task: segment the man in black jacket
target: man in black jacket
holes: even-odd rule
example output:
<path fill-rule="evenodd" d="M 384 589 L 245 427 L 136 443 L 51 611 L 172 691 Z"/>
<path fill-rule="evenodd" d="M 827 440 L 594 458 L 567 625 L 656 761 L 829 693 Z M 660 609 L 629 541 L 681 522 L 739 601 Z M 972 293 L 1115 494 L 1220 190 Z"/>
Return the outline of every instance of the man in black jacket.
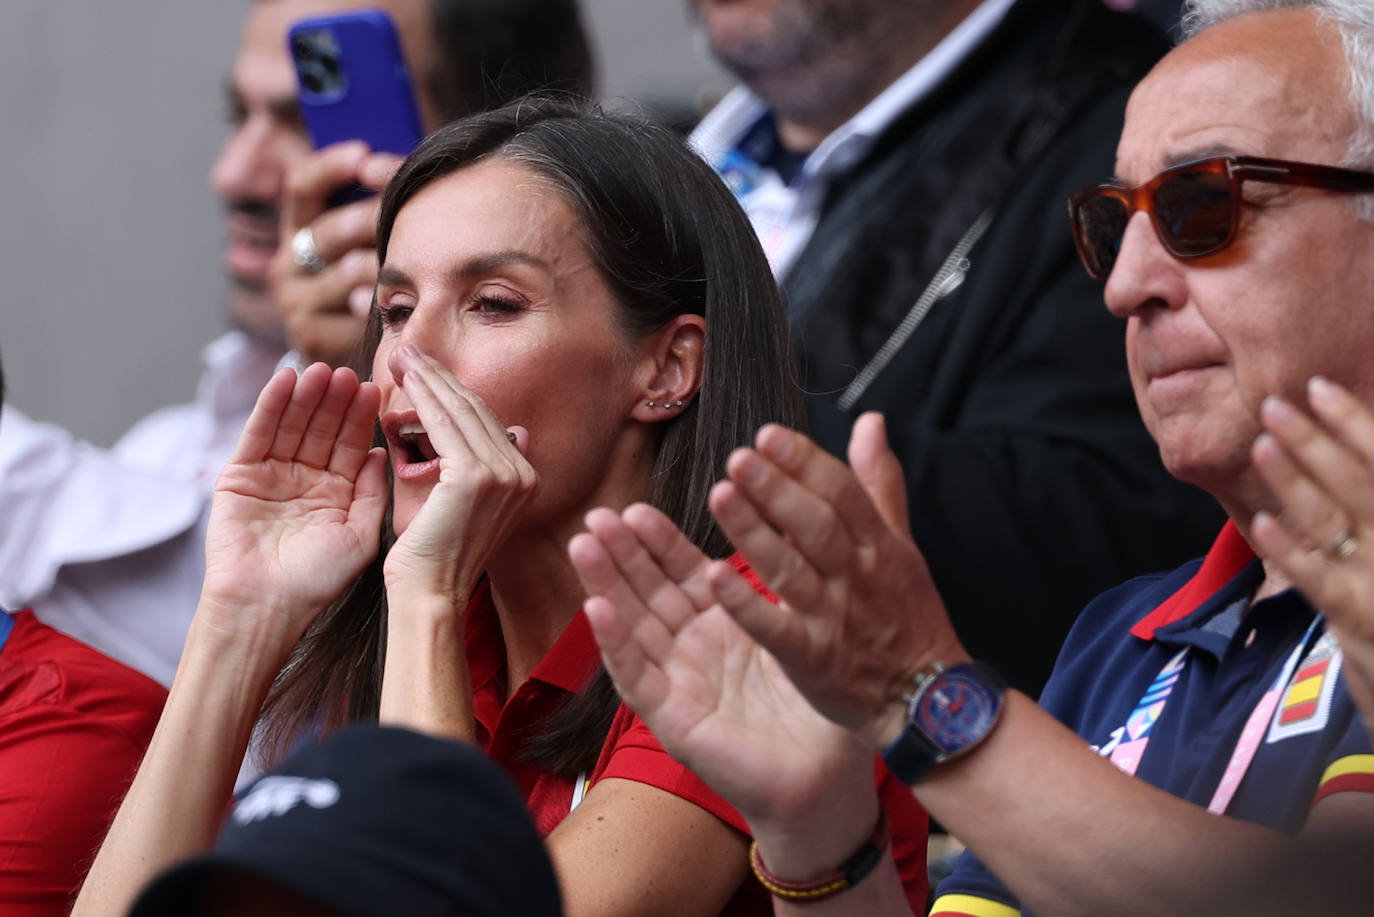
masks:
<path fill-rule="evenodd" d="M 1097 0 L 692 0 L 715 54 L 747 83 L 704 119 L 693 141 L 736 190 L 754 222 L 787 298 L 815 439 L 841 455 L 854 418 L 867 409 L 885 413 L 890 440 L 908 475 L 912 528 L 962 638 L 975 656 L 991 660 L 1021 689 L 1037 695 L 1077 610 L 1093 595 L 1131 575 L 1170 567 L 1204 550 L 1222 521 L 1214 503 L 1166 474 L 1136 411 L 1122 355 L 1123 325 L 1103 308 L 1101 288 L 1083 275 L 1063 220 L 1068 193 L 1109 172 L 1128 91 L 1165 50 L 1166 42 L 1142 21 L 1107 11 Z"/>

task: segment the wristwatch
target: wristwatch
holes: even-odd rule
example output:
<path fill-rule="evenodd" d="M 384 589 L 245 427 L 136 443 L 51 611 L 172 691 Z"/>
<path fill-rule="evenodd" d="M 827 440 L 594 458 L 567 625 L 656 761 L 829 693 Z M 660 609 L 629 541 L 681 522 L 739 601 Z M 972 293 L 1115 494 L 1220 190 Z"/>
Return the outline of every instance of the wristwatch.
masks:
<path fill-rule="evenodd" d="M 915 677 L 913 691 L 906 696 L 908 704 L 908 723 L 896 740 L 882 754 L 889 770 L 905 784 L 913 784 L 932 767 L 966 752 L 981 742 L 993 729 L 1000 715 L 1006 684 L 996 670 L 986 663 L 975 661 L 946 667 L 938 661 Z"/>

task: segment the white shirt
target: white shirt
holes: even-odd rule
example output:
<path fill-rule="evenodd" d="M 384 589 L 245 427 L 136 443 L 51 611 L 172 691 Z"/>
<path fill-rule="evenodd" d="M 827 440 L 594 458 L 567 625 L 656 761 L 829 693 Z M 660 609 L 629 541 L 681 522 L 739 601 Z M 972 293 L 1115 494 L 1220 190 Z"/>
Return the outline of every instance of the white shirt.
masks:
<path fill-rule="evenodd" d="M 813 233 L 830 184 L 860 162 L 891 123 L 951 73 L 1003 19 L 1015 0 L 985 0 L 912 67 L 840 127 L 833 131 L 808 155 L 789 186 L 770 168 L 759 168 L 738 147 L 768 111 L 766 103 L 745 87 L 736 88 L 705 116 L 688 140 L 696 150 L 732 187 L 752 222 L 777 278 L 784 279 Z"/>
<path fill-rule="evenodd" d="M 0 606 L 13 610 L 30 606 L 42 621 L 166 685 L 171 683 L 204 577 L 204 532 L 211 486 L 233 448 L 260 390 L 282 355 L 261 351 L 242 332 L 230 332 L 208 345 L 203 354 L 206 365 L 194 402 L 160 409 L 138 423 L 108 451 L 77 439 L 58 426 L 36 422 L 9 406 L 0 415 Z"/>

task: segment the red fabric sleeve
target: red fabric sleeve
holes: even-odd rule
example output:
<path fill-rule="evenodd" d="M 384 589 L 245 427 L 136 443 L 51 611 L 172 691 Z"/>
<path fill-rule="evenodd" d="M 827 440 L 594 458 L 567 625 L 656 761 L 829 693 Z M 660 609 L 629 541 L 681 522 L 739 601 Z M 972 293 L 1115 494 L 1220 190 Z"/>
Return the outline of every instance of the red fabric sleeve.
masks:
<path fill-rule="evenodd" d="M 593 784 L 604 778 L 626 779 L 658 788 L 695 804 L 745 835 L 749 833 L 746 823 L 737 811 L 687 768 L 669 756 L 644 722 L 623 703 L 616 714 L 596 767 L 590 776 Z"/>
<path fill-rule="evenodd" d="M 747 836 L 750 830 L 741 815 L 703 781 L 667 753 L 645 724 L 623 703 L 615 717 L 600 759 L 591 776 L 591 783 L 607 778 L 626 779 L 658 788 L 695 804 Z M 914 913 L 923 913 L 927 905 L 928 881 L 926 866 L 928 816 L 907 787 L 890 774 L 880 760 L 875 758 L 875 780 L 881 801 L 888 813 L 892 836 L 891 851 Z"/>
<path fill-rule="evenodd" d="M 123 665 L 45 626 L 27 612 L 14 615 L 14 629 L 0 656 L 0 774 L 4 774 L 0 803 L 0 910 L 7 917 L 64 917 L 134 773 L 158 718 L 166 693 L 160 686 Z"/>

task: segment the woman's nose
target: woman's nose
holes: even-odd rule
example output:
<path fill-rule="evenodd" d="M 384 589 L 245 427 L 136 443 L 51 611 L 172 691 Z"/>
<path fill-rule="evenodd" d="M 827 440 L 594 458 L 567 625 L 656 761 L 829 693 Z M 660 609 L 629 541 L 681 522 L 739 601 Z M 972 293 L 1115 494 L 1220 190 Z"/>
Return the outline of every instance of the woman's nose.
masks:
<path fill-rule="evenodd" d="M 404 336 L 391 350 L 387 359 L 387 368 L 396 384 L 400 386 L 407 370 L 414 365 L 416 350 L 415 345 L 406 340 Z"/>

